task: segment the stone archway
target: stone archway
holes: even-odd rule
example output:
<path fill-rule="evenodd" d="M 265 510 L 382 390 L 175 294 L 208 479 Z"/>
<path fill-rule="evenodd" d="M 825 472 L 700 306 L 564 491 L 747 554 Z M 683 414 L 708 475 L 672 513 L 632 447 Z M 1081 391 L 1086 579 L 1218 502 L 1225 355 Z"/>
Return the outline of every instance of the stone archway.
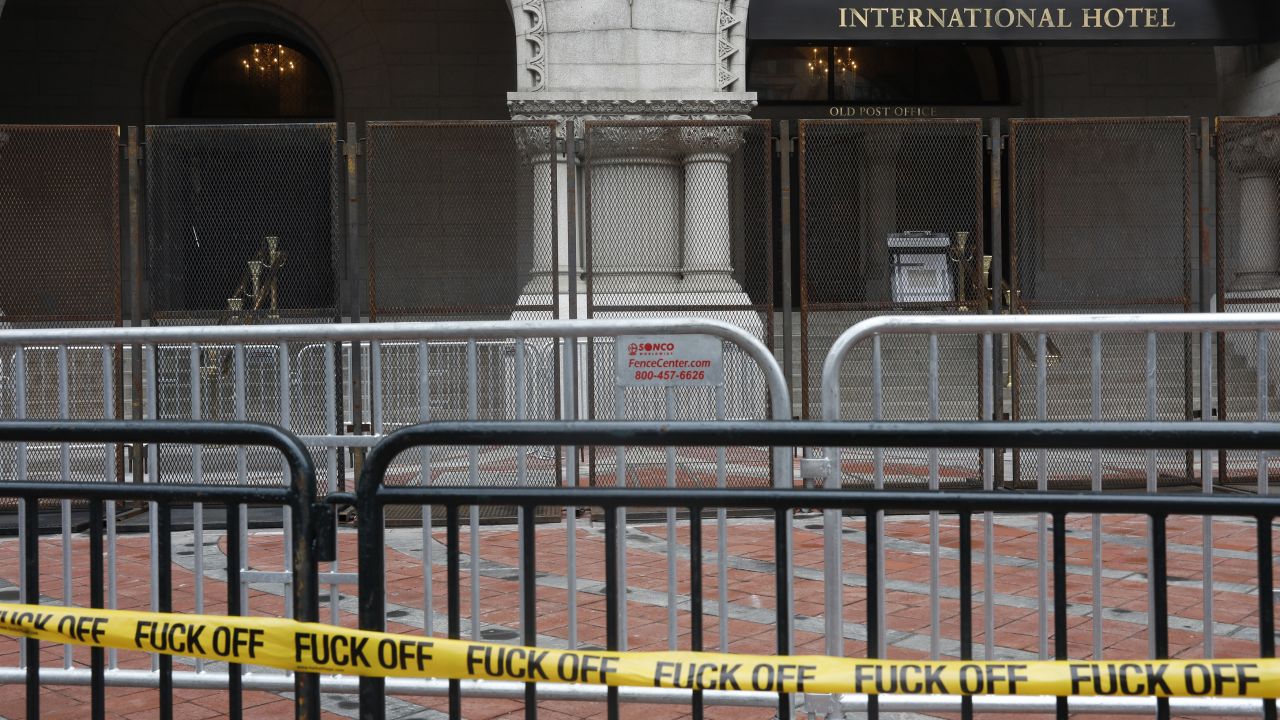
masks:
<path fill-rule="evenodd" d="M 545 89 L 547 82 L 547 57 L 546 53 L 548 29 L 545 0 L 510 0 L 509 10 L 511 11 L 516 45 L 517 77 L 517 90 L 524 92 L 536 92 Z"/>
<path fill-rule="evenodd" d="M 343 118 L 342 79 L 338 64 L 319 35 L 302 19 L 273 7 L 255 4 L 227 3 L 209 7 L 188 15 L 168 30 L 157 44 L 149 60 L 143 82 L 144 117 L 148 123 L 162 123 L 180 116 L 183 89 L 194 67 L 214 48 L 237 37 L 279 37 L 304 48 L 322 65 L 332 84 L 335 116 L 334 120 L 341 122 Z"/>
<path fill-rule="evenodd" d="M 148 312 L 158 321 L 238 322 L 252 314 L 260 321 L 335 316 L 340 301 L 337 285 L 339 270 L 337 143 L 343 108 L 339 67 L 316 31 L 300 18 L 266 5 L 226 2 L 190 13 L 163 34 L 150 57 L 143 85 L 147 161 L 145 195 Z M 270 102 L 244 114 L 234 108 L 254 108 L 253 103 L 205 101 L 193 111 L 189 90 L 195 85 L 207 96 L 221 89 L 206 87 L 210 71 L 224 83 L 240 69 L 223 61 L 254 45 L 291 48 L 289 56 L 325 85 L 324 102 L 299 112 L 269 111 Z M 258 89 L 283 95 L 283 85 Z M 246 87 L 228 85 L 227 92 L 246 91 Z"/>

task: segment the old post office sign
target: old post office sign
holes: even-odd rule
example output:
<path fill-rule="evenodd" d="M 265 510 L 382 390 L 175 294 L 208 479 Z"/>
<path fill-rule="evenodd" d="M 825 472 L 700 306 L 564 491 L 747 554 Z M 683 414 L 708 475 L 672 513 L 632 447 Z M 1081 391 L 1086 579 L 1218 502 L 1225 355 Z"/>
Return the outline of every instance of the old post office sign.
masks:
<path fill-rule="evenodd" d="M 1126 42 L 1145 43 L 1210 42 L 1218 44 L 1248 44 L 1260 41 L 1276 23 L 1275 0 L 779 0 L 757 0 L 751 4 L 748 36 L 753 40 L 841 42 L 870 41 L 962 41 L 1028 43 L 1055 42 Z"/>

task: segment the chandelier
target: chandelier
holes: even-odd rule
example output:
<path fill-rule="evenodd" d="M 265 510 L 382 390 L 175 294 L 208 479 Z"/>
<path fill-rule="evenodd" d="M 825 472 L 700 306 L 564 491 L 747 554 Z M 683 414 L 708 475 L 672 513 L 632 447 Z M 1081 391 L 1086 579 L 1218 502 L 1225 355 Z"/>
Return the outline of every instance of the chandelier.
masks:
<path fill-rule="evenodd" d="M 831 63 L 833 63 L 837 74 L 837 79 L 842 79 L 850 77 L 857 72 L 858 64 L 853 55 L 852 47 L 838 47 L 833 49 Z M 808 61 L 808 70 L 811 77 L 826 76 L 830 73 L 831 69 L 827 56 L 827 48 L 813 47 L 811 51 L 811 55 Z"/>
<path fill-rule="evenodd" d="M 254 43 L 249 48 L 249 55 L 241 60 L 245 70 L 250 73 L 265 73 L 271 70 L 281 74 L 297 69 L 295 63 L 286 47 L 280 44 L 262 43 Z"/>

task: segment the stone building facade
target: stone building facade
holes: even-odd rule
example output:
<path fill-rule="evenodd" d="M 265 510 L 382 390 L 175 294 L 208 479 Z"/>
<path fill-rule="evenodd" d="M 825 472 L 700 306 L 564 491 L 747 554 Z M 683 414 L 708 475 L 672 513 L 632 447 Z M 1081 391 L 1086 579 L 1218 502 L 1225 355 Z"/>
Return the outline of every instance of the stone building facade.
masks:
<path fill-rule="evenodd" d="M 757 47 L 749 35 L 749 0 L 527 0 L 468 2 L 461 0 L 344 2 L 320 0 L 121 2 L 6 0 L 0 7 L 0 75 L 4 121 L 156 123 L 180 117 L 174 99 L 199 55 L 236 36 L 279 35 L 313 52 L 332 79 L 338 122 L 407 119 L 482 119 L 578 115 L 588 116 L 739 117 L 780 114 L 757 111 L 747 60 Z M 1012 96 L 991 111 L 1012 116 L 1273 114 L 1280 106 L 1280 60 L 1274 46 L 1168 42 L 1063 43 L 1008 43 L 997 48 L 1011 74 Z"/>
<path fill-rule="evenodd" d="M 1268 0 L 1165 0 L 1159 25 L 1104 29 L 1020 27 L 917 28 L 912 18 L 953 7 L 952 0 L 883 0 L 883 18 L 902 8 L 903 23 L 851 33 L 841 25 L 852 8 L 804 0 L 0 0 L 0 124 L 67 124 L 174 129 L 143 133 L 147 261 L 123 254 L 122 293 L 132 292 L 133 263 L 152 262 L 142 293 L 153 299 L 141 318 L 193 310 L 192 284 L 209 281 L 211 302 L 222 302 L 276 215 L 294 215 L 291 260 L 326 287 L 281 296 L 330 318 L 648 314 L 720 315 L 781 346 L 797 345 L 798 328 L 783 337 L 771 314 L 790 297 L 810 313 L 803 347 L 815 364 L 833 329 L 900 305 L 892 294 L 892 244 L 918 232 L 982 242 L 984 254 L 1021 255 L 1011 297 L 1062 309 L 1133 309 L 1130 298 L 1164 310 L 1208 309 L 1213 259 L 1196 248 L 1199 191 L 1211 192 L 1198 169 L 1199 118 L 1280 115 L 1280 21 Z M 1227 193 L 1220 299 L 1241 306 L 1280 294 L 1275 248 L 1280 219 L 1274 128 L 1231 125 L 1220 151 Z M 309 123 L 318 148 L 302 164 L 287 133 L 274 142 L 256 123 Z M 46 255 L 77 256 L 74 222 L 26 252 L 34 269 Z M 208 262 L 210 225 L 229 217 L 244 241 Z M 928 310 L 968 310 L 977 293 L 978 258 L 948 300 Z M 443 121 L 557 122 L 555 138 L 535 128 L 396 126 Z M 33 174 L 0 161 L 0 205 Z M 1007 144 L 1005 185 L 993 184 L 986 159 L 998 137 Z M 233 175 L 262 170 L 285 191 L 250 192 Z M 64 266 L 69 274 L 17 273 L 78 287 L 96 268 Z M 591 290 L 581 277 L 589 253 L 595 296 L 572 303 L 566 289 Z M 1101 12 L 1088 0 L 1054 0 L 1062 14 Z M 205 123 L 227 128 L 222 142 L 190 140 Z M 874 120 L 855 130 L 812 123 L 827 119 Z M 30 240 L 16 224 L 0 235 L 9 247 Z M 228 176 L 215 183 L 205 151 L 218 155 Z M 1015 10 L 1004 0 L 973 0 L 1011 18 Z M 591 179 L 572 191 L 570 168 L 577 162 Z M 667 127 L 603 127 L 608 122 L 668 122 Z M 245 147 L 259 147 L 269 161 L 246 159 Z M 21 291 L 17 300 L 39 305 L 37 292 Z M 792 195 L 781 193 L 783 170 L 791 175 Z M 787 199 L 794 203 L 788 227 L 780 222 Z M 818 327 L 822 305 L 840 306 Z M 791 256 L 777 241 L 791 229 Z M 801 123 L 814 132 L 805 154 Z M 378 299 L 404 313 L 378 312 Z M 1002 219 L 1007 232 L 985 236 Z"/>
<path fill-rule="evenodd" d="M 407 120 L 576 120 L 580 142 L 584 119 L 733 121 L 762 118 L 796 120 L 838 117 L 1037 118 L 1256 115 L 1280 114 L 1280 56 L 1265 5 L 1222 29 L 1193 28 L 1220 5 L 1238 8 L 1252 3 L 1173 0 L 1165 15 L 1183 23 L 1172 36 L 1138 29 L 1122 37 L 1021 35 L 1005 40 L 895 29 L 856 38 L 842 49 L 835 8 L 810 0 L 623 0 L 362 0 L 182 0 L 178 2 L 5 0 L 0 9 L 0 122 L 135 125 L 292 120 L 336 122 L 339 138 L 351 122 L 362 137 L 367 122 Z M 727 153 L 740 141 L 730 136 L 696 138 L 689 129 L 667 133 L 667 149 L 650 158 L 621 154 L 601 166 L 596 189 L 605 204 L 610 188 L 648 188 L 636 207 L 674 202 L 707 207 L 662 232 L 714 243 L 716 216 L 727 213 L 727 189 L 709 190 L 726 172 Z M 322 96 L 284 112 L 224 102 L 238 88 L 217 82 L 218 62 L 248 43 L 280 43 L 309 67 Z M 568 256 L 565 159 L 562 146 L 541 160 L 542 172 L 556 170 L 561 274 Z M 840 89 L 825 61 L 861 60 L 858 83 Z M 710 283 L 707 298 L 718 305 L 742 283 Z M 617 270 L 628 262 L 604 247 L 603 264 Z M 792 41 L 779 42 L 778 17 L 786 20 Z M 724 248 L 699 261 L 713 265 L 728 257 Z M 831 77 L 829 92 L 803 90 Z M 645 291 L 660 294 L 667 290 L 651 284 Z"/>

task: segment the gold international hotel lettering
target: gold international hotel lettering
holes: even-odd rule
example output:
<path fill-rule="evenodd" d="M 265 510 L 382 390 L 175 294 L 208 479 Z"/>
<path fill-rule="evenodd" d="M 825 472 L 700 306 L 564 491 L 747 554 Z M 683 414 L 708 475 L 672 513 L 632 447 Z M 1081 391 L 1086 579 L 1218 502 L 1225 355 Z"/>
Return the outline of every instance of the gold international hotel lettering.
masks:
<path fill-rule="evenodd" d="M 1170 29 L 1178 27 L 1169 7 L 1087 7 L 1073 11 L 1063 8 L 961 8 L 839 7 L 839 28 L 862 29 L 1059 29 L 1070 28 L 1099 29 Z"/>

